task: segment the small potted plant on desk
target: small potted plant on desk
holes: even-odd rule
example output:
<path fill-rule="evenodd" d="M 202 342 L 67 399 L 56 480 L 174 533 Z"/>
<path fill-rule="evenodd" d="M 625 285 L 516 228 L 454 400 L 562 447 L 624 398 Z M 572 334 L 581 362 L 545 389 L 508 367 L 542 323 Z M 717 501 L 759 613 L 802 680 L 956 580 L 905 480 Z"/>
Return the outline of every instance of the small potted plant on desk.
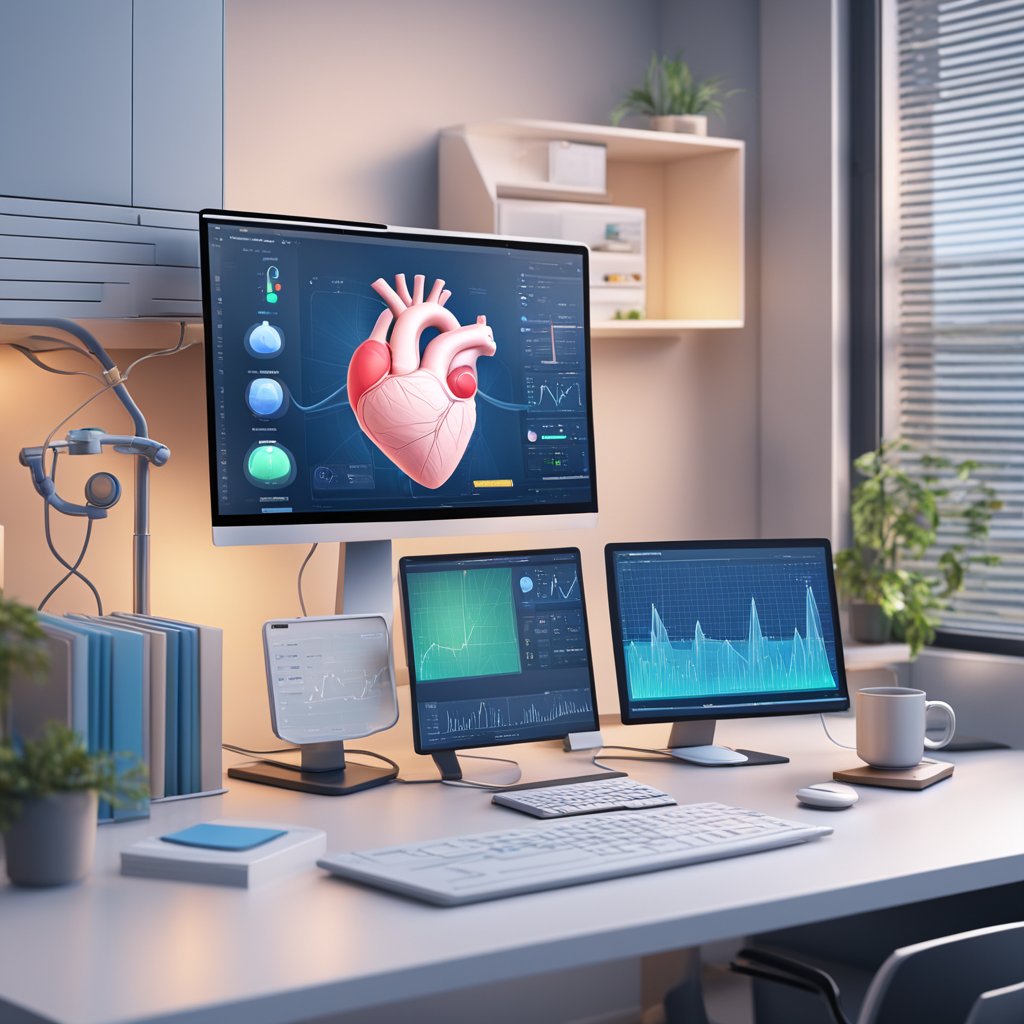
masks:
<path fill-rule="evenodd" d="M 655 54 L 651 57 L 643 86 L 630 90 L 612 112 L 612 125 L 618 125 L 625 116 L 632 114 L 647 115 L 654 130 L 672 131 L 707 136 L 707 115 L 723 116 L 723 101 L 740 90 L 725 91 L 725 81 L 717 76 L 697 81 L 687 63 L 680 57 Z"/>
<path fill-rule="evenodd" d="M 979 464 L 969 460 L 956 463 L 944 457 L 915 453 L 911 444 L 896 439 L 858 457 L 853 464 L 861 479 L 851 492 L 853 546 L 835 554 L 837 588 L 849 603 L 853 639 L 876 644 L 893 638 L 908 643 L 913 658 L 934 638 L 939 613 L 963 586 L 971 565 L 995 565 L 1000 559 L 977 549 L 987 536 L 992 517 L 1002 506 L 993 489 L 973 476 Z M 938 546 L 940 523 L 951 525 L 953 540 L 943 542 L 938 557 L 929 559 L 930 568 L 910 568 L 910 563 L 919 563 Z"/>
<path fill-rule="evenodd" d="M 88 752 L 79 736 L 65 724 L 55 721 L 48 724 L 37 738 L 22 740 L 10 733 L 10 691 L 15 676 L 35 677 L 46 667 L 45 636 L 32 609 L 3 597 L 0 592 L 0 831 L 3 835 L 7 874 L 14 885 L 43 886 L 64 884 L 80 880 L 91 868 L 96 835 L 98 798 L 113 802 L 138 800 L 145 796 L 144 769 L 137 764 L 119 772 L 115 754 Z"/>

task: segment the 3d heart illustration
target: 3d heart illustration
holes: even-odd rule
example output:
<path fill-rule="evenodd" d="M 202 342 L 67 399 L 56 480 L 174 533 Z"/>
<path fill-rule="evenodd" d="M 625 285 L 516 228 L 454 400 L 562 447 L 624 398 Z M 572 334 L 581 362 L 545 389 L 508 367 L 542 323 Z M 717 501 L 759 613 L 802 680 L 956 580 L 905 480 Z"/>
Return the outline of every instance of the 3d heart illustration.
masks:
<path fill-rule="evenodd" d="M 394 289 L 381 277 L 371 285 L 388 307 L 379 316 L 369 338 L 356 349 L 347 367 L 348 400 L 365 435 L 399 468 L 418 483 L 433 490 L 443 485 L 452 475 L 466 451 L 476 425 L 477 358 L 494 354 L 497 346 L 484 316 L 478 316 L 476 322 L 463 326 L 445 305 L 452 295 L 441 278 L 435 281 L 428 295 L 424 295 L 425 275 L 415 275 L 411 294 L 404 274 L 397 274 Z M 421 335 L 429 328 L 439 331 L 420 356 Z"/>

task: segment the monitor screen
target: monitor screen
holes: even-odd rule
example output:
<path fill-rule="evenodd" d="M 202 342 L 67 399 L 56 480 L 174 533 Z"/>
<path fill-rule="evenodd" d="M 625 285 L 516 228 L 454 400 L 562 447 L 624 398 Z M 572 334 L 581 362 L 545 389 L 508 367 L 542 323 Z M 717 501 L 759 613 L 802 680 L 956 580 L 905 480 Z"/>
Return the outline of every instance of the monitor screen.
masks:
<path fill-rule="evenodd" d="M 512 553 L 405 557 L 400 560 L 402 602 L 412 701 L 415 750 L 424 753 L 555 738 L 597 729 L 596 701 L 579 552 L 576 548 Z"/>
<path fill-rule="evenodd" d="M 689 719 L 728 718 L 844 710 L 849 706 L 830 549 L 828 540 L 738 541 L 614 544 L 606 546 L 611 628 L 623 722 L 673 722 Z"/>
<path fill-rule="evenodd" d="M 517 528 L 508 518 L 592 514 L 597 511 L 590 371 L 587 249 L 578 245 L 204 211 L 200 220 L 206 330 L 214 540 L 225 543 L 377 538 L 459 532 L 454 522 L 496 520 L 494 528 Z"/>

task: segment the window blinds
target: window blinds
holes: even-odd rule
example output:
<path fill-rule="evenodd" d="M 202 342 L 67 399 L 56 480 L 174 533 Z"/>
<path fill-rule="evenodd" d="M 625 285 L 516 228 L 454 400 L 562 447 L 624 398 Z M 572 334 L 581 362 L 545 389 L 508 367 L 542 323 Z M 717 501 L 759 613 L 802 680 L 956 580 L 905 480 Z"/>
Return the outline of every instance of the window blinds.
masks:
<path fill-rule="evenodd" d="M 896 0 L 898 146 L 889 167 L 898 173 L 897 210 L 886 212 L 886 231 L 896 233 L 895 266 L 886 267 L 885 302 L 892 305 L 898 401 L 898 432 L 922 451 L 981 462 L 979 476 L 995 487 L 1004 506 L 993 522 L 987 551 L 1002 558 L 998 567 L 974 569 L 940 627 L 951 633 L 986 635 L 1024 640 L 1024 0 Z M 955 543 L 957 532 L 948 525 L 940 535 L 940 544 Z"/>

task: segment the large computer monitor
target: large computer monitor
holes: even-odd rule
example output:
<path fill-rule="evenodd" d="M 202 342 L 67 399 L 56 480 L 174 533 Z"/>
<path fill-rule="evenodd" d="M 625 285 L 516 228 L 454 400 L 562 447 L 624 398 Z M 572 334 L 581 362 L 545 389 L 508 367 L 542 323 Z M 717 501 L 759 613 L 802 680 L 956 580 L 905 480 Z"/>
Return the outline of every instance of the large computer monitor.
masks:
<path fill-rule="evenodd" d="M 673 723 L 668 748 L 677 757 L 700 764 L 749 764 L 781 761 L 787 758 L 750 751 L 734 751 L 712 744 L 716 720 L 847 710 L 849 706 L 830 544 L 823 539 L 608 544 L 606 554 L 611 625 L 622 721 L 627 724 L 655 722 Z"/>
<path fill-rule="evenodd" d="M 508 239 L 340 222 L 206 210 L 200 216 L 209 417 L 210 476 L 215 544 L 244 544 L 335 540 L 354 541 L 531 529 L 542 516 L 545 530 L 594 523 L 597 505 L 591 392 L 587 249 L 579 244 Z"/>
<path fill-rule="evenodd" d="M 461 778 L 457 750 L 556 738 L 597 729 L 596 699 L 579 550 L 567 548 L 518 552 L 404 557 L 400 561 L 401 594 L 410 679 L 414 745 L 418 753 L 432 755 L 445 779 Z"/>

